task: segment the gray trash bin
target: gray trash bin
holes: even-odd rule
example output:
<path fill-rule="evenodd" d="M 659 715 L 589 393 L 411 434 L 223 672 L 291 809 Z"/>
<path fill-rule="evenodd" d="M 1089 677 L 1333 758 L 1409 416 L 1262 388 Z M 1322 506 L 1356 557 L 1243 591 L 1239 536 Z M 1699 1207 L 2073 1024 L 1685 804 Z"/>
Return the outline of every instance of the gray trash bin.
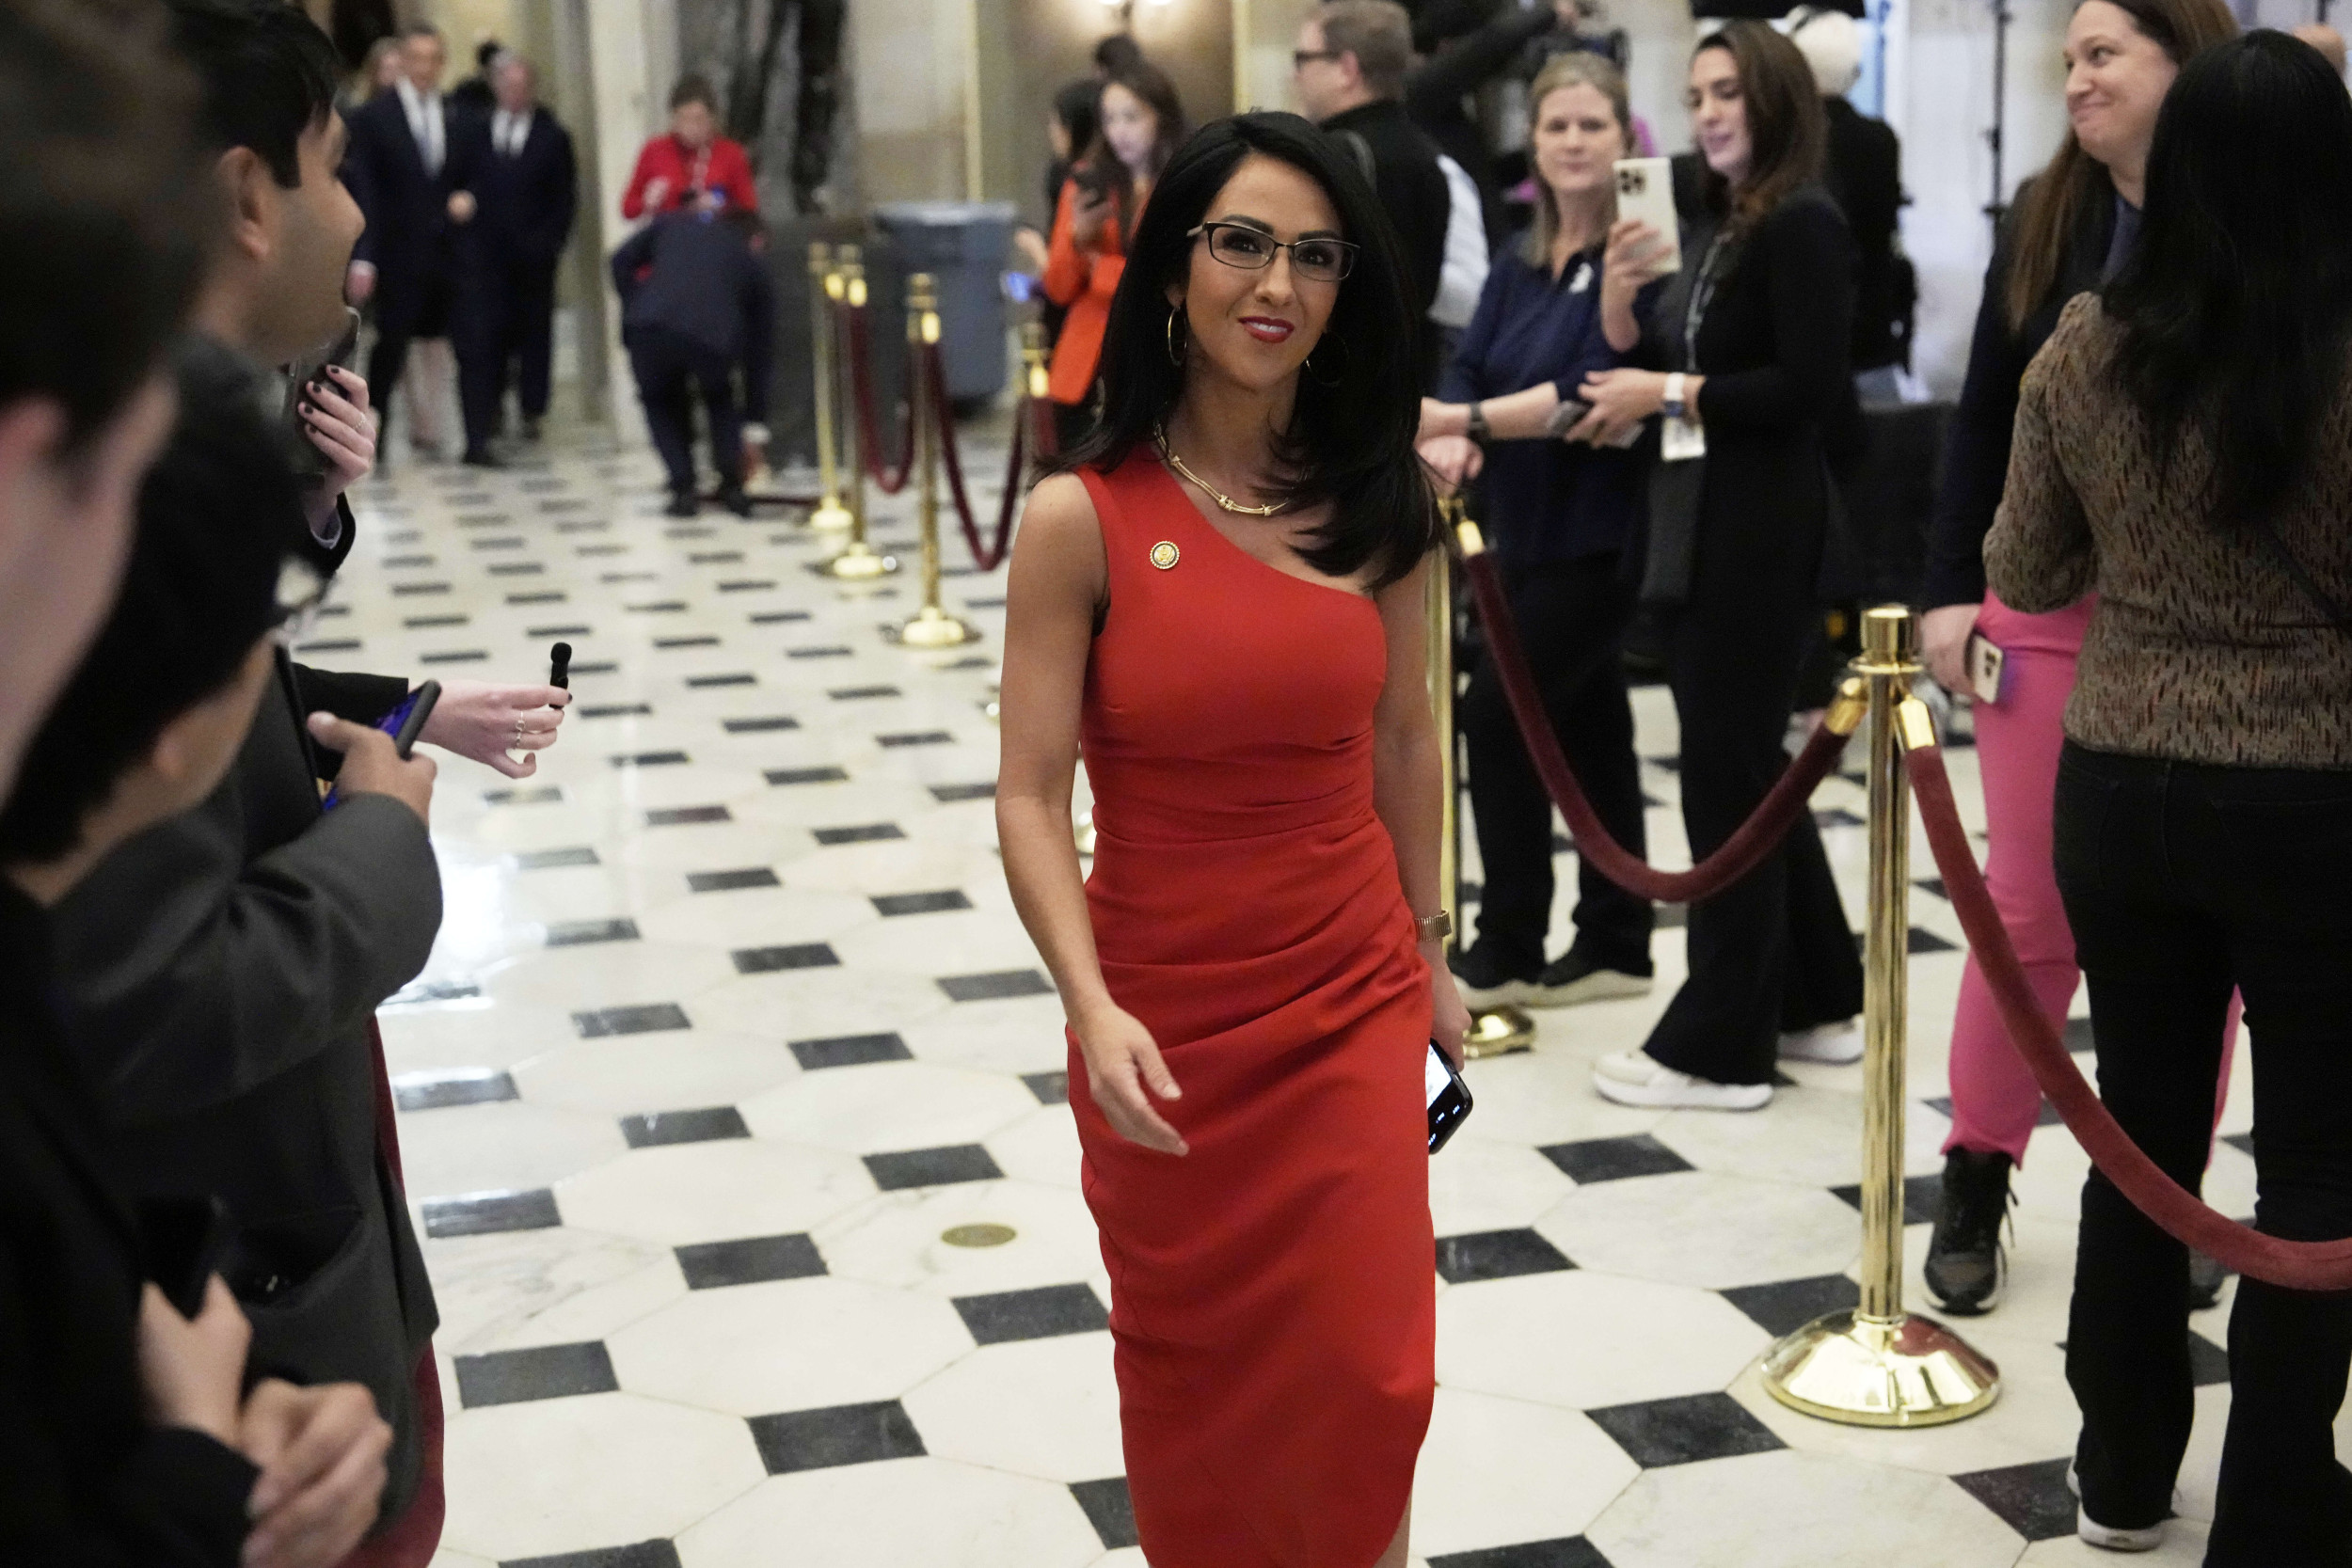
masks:
<path fill-rule="evenodd" d="M 989 398 L 1002 389 L 1007 376 L 1006 309 L 1001 281 L 1018 213 L 1010 202 L 915 201 L 882 204 L 873 211 L 874 221 L 890 241 L 901 277 L 926 271 L 935 276 L 942 324 L 942 355 L 949 397 L 958 402 Z"/>

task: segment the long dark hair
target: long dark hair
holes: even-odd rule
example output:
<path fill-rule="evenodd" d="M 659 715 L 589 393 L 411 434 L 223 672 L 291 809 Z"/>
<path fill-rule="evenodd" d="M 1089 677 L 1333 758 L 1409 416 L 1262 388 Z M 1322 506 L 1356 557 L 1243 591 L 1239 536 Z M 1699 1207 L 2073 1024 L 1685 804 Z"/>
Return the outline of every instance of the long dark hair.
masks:
<path fill-rule="evenodd" d="M 2024 191 L 2016 214 L 2007 288 L 2002 304 L 2010 332 L 2019 332 L 2039 309 L 2065 269 L 2068 249 L 2088 210 L 2113 200 L 2113 187 L 2106 168 L 2082 149 L 2070 126 L 2056 155 Z M 2223 0 L 2108 0 L 2128 15 L 2137 30 L 2160 47 L 2177 66 L 2238 36 L 2237 22 Z"/>
<path fill-rule="evenodd" d="M 1718 48 L 1731 55 L 1738 71 L 1751 148 L 1748 178 L 1736 193 L 1723 176 L 1702 163 L 1702 193 L 1710 211 L 1726 216 L 1732 230 L 1747 230 L 1774 209 L 1788 195 L 1821 177 L 1827 133 L 1825 114 L 1811 69 L 1795 44 L 1766 23 L 1736 20 L 1700 42 L 1692 54 Z"/>
<path fill-rule="evenodd" d="M 1155 118 L 1156 135 L 1149 164 L 1155 181 L 1187 134 L 1181 101 L 1172 80 L 1162 71 L 1138 57 L 1134 63 L 1116 70 L 1102 83 L 1095 99 L 1094 129 L 1077 166 L 1096 171 L 1113 199 L 1123 243 L 1132 238 L 1139 209 L 1135 175 L 1115 154 L 1102 130 L 1101 91 L 1114 85 L 1125 88 L 1151 108 Z"/>
<path fill-rule="evenodd" d="M 1108 471 L 1152 436 L 1179 402 L 1184 373 L 1168 353 L 1170 309 L 1165 291 L 1187 278 L 1196 242 L 1187 236 L 1246 158 L 1258 153 L 1288 164 L 1319 184 L 1340 216 L 1343 235 L 1360 248 L 1313 354 L 1319 369 L 1299 375 L 1291 424 L 1277 442 L 1282 479 L 1271 492 L 1292 509 L 1330 502 L 1331 514 L 1300 555 L 1326 576 L 1349 577 L 1372 563 L 1378 588 L 1406 577 L 1439 539 L 1434 498 L 1414 448 L 1419 420 L 1418 372 L 1410 351 L 1418 333 L 1401 286 L 1401 266 L 1391 227 L 1360 168 L 1306 119 L 1287 113 L 1255 112 L 1214 121 L 1185 142 L 1166 167 L 1136 229 L 1105 327 L 1101 366 L 1104 404 L 1100 425 L 1069 461 Z"/>
<path fill-rule="evenodd" d="M 2257 31 L 2198 56 L 2181 72 L 2160 113 L 2149 164 L 2143 225 L 2137 247 L 2103 294 L 2106 309 L 2123 327 L 2116 363 L 2122 386 L 2146 420 L 2153 456 L 2169 465 L 2185 427 L 2196 427 L 2213 456 L 2209 493 L 2215 521 L 2225 528 L 2254 523 L 2273 515 L 2306 475 L 2320 426 L 2343 393 L 2352 336 L 2352 97 L 2315 50 L 2280 32 Z"/>

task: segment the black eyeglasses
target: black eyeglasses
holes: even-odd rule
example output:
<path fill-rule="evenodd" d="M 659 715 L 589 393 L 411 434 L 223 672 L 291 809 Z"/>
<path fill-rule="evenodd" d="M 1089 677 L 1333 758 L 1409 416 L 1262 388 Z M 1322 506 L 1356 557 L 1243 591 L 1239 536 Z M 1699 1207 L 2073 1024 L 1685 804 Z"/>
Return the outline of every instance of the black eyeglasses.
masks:
<path fill-rule="evenodd" d="M 1329 50 L 1313 51 L 1296 50 L 1293 53 L 1294 71 L 1303 70 L 1307 64 L 1316 61 L 1335 61 L 1341 57 L 1341 52 Z"/>
<path fill-rule="evenodd" d="M 1262 270 L 1271 265 L 1278 251 L 1288 249 L 1294 270 L 1300 277 L 1318 282 L 1337 283 L 1350 274 L 1360 247 L 1349 242 L 1318 237 L 1281 243 L 1259 229 L 1237 223 L 1207 222 L 1186 232 L 1189 239 L 1206 235 L 1211 256 L 1225 264 L 1244 270 Z"/>

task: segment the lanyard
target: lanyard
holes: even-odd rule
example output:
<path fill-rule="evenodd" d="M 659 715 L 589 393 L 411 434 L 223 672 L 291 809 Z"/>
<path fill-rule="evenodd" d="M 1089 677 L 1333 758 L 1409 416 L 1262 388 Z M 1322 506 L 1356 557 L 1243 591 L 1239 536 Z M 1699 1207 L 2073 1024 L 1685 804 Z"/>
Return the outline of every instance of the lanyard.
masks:
<path fill-rule="evenodd" d="M 1731 247 L 1725 244 L 1728 225 L 1718 229 L 1709 241 L 1685 307 L 1681 350 L 1682 369 L 1687 372 L 1695 372 L 1695 339 L 1721 279 L 1722 273 L 1729 270 L 1728 255 Z"/>

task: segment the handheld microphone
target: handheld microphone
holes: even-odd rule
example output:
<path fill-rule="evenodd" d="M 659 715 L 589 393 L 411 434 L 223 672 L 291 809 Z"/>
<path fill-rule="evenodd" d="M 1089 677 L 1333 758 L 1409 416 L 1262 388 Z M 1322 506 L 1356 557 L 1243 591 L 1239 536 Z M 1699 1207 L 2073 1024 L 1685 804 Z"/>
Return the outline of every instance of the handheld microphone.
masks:
<path fill-rule="evenodd" d="M 551 648 L 549 684 L 559 689 L 568 689 L 568 669 L 573 651 L 571 644 L 566 641 L 556 641 Z"/>

